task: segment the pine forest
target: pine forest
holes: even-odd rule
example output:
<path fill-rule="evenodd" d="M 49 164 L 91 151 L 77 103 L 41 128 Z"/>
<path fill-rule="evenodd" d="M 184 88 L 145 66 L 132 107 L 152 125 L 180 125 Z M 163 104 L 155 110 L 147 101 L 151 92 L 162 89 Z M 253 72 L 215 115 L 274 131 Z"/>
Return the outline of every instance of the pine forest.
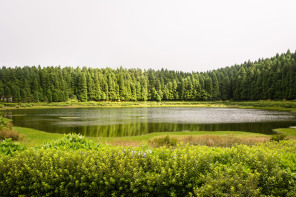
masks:
<path fill-rule="evenodd" d="M 13 68 L 3 67 L 0 70 L 0 95 L 2 99 L 9 98 L 14 102 L 58 102 L 73 99 L 80 101 L 157 101 L 165 100 L 170 101 L 178 100 L 191 101 L 224 100 L 256 100 L 271 99 L 276 100 L 285 99 L 290 100 L 296 98 L 296 52 L 292 53 L 288 50 L 287 52 L 273 57 L 252 62 L 248 61 L 240 65 L 236 65 L 206 72 L 191 72 L 171 71 L 166 69 L 154 70 L 128 69 L 120 68 L 116 69 L 106 68 L 97 69 L 99 68 L 45 67 L 17 67 Z"/>

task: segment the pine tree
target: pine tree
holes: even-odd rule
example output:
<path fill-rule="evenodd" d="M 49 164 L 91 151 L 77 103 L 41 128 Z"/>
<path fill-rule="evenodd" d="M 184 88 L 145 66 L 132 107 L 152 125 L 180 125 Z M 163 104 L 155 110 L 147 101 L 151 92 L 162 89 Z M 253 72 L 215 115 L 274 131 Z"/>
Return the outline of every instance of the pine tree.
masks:
<path fill-rule="evenodd" d="M 77 96 L 78 100 L 83 102 L 87 101 L 87 85 L 86 76 L 84 72 L 80 72 L 78 75 L 78 87 Z"/>

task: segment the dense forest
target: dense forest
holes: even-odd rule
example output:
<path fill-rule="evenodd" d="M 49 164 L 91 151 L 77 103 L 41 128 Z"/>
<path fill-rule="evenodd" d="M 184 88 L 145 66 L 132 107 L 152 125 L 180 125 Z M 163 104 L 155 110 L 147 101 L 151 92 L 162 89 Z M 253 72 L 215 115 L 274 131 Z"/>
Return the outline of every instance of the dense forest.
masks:
<path fill-rule="evenodd" d="M 97 69 L 99 68 L 45 67 L 18 67 L 12 68 L 2 67 L 0 70 L 0 94 L 1 100 L 10 100 L 14 102 L 40 102 L 38 101 L 53 102 L 66 101 L 70 99 L 76 99 L 80 101 L 143 101 L 150 100 L 154 101 L 169 100 L 249 100 L 272 99 L 296 99 L 296 52 L 292 53 L 288 50 L 287 52 L 271 58 L 263 59 L 253 62 L 248 61 L 241 64 L 206 72 L 192 72 L 170 71 L 166 69 L 156 70 L 127 69 L 121 68 L 115 69 L 107 68 Z"/>

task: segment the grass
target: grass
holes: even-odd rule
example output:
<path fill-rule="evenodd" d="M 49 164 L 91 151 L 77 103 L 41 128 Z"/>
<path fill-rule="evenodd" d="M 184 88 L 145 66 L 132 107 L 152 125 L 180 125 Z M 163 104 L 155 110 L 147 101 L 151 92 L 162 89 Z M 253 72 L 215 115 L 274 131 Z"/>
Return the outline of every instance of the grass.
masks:
<path fill-rule="evenodd" d="M 237 143 L 240 144 L 251 144 L 263 142 L 270 140 L 270 136 L 258 133 L 253 133 L 237 131 L 217 131 L 213 132 L 201 131 L 194 132 L 169 132 L 153 133 L 146 135 L 139 136 L 121 137 L 86 137 L 93 141 L 98 143 L 115 145 L 120 146 L 134 146 L 147 145 L 148 141 L 165 136 L 169 135 L 169 136 L 178 140 L 178 143 L 188 143 L 194 145 L 198 144 L 212 146 L 231 146 Z M 30 147 L 40 145 L 45 142 L 62 138 L 65 135 L 56 133 L 49 133 L 33 129 L 20 127 L 14 127 L 15 130 L 23 136 L 23 140 L 19 142 L 25 146 Z"/>
<path fill-rule="evenodd" d="M 141 136 L 130 137 L 120 138 L 102 138 L 99 140 L 101 143 L 105 143 L 113 145 L 126 146 L 137 146 L 145 144 L 151 145 L 154 147 L 160 147 L 156 144 L 162 144 L 157 142 L 159 138 L 160 139 L 165 138 L 165 136 L 169 136 L 169 137 L 177 140 L 178 144 L 202 145 L 223 147 L 227 147 L 232 146 L 236 144 L 243 144 L 252 145 L 258 143 L 263 143 L 269 140 L 271 136 L 262 134 L 254 133 L 242 132 L 230 131 L 232 132 L 226 131 L 218 131 L 214 132 L 210 131 L 204 131 L 202 132 L 173 132 L 155 133 L 147 135 Z"/>
<path fill-rule="evenodd" d="M 296 112 L 296 101 L 285 101 L 287 100 L 279 101 L 264 100 L 256 101 L 164 101 L 160 102 L 152 101 L 120 101 L 122 102 L 114 101 L 97 101 L 80 102 L 72 100 L 65 102 L 58 102 L 48 103 L 44 102 L 32 103 L 2 103 L 0 109 L 0 110 L 19 109 L 28 109 L 57 108 L 62 108 L 66 107 L 71 108 L 83 108 L 87 107 L 91 108 L 104 107 L 230 107 L 254 109 L 281 110 L 279 111 L 292 111 Z"/>
<path fill-rule="evenodd" d="M 241 136 L 233 134 L 231 135 L 224 136 L 214 135 L 193 136 L 192 135 L 183 137 L 178 139 L 178 140 L 184 144 L 197 145 L 203 145 L 215 147 L 231 147 L 238 144 L 253 145 L 259 143 L 264 143 L 270 140 L 270 136 Z"/>
<path fill-rule="evenodd" d="M 24 138 L 19 142 L 22 144 L 27 147 L 33 147 L 39 145 L 40 145 L 45 142 L 47 142 L 51 140 L 56 140 L 61 138 L 65 135 L 61 134 L 53 133 L 49 133 L 33 129 L 20 127 L 14 127 L 14 130 L 18 132 Z"/>
<path fill-rule="evenodd" d="M 251 109 L 265 109 L 269 110 L 286 111 L 291 111 L 296 112 L 296 102 L 295 100 L 291 101 L 285 101 L 287 100 L 280 101 L 262 100 L 258 101 L 242 101 L 238 102 L 222 101 L 220 103 L 228 107 L 246 108 Z"/>
<path fill-rule="evenodd" d="M 161 102 L 151 101 L 126 101 L 122 102 L 112 101 L 101 101 L 97 102 L 93 101 L 85 102 L 73 102 L 69 101 L 67 102 L 59 102 L 47 103 L 43 102 L 33 103 L 4 103 L 3 107 L 0 110 L 19 109 L 31 109 L 54 108 L 65 108 L 63 107 L 72 108 L 82 108 L 88 107 L 92 108 L 92 107 L 96 108 L 99 107 L 226 107 L 224 104 L 212 102 L 187 101 L 165 101 Z"/>
<path fill-rule="evenodd" d="M 276 131 L 278 133 L 287 135 L 287 137 L 289 137 L 296 138 L 296 128 L 281 128 L 273 130 Z"/>

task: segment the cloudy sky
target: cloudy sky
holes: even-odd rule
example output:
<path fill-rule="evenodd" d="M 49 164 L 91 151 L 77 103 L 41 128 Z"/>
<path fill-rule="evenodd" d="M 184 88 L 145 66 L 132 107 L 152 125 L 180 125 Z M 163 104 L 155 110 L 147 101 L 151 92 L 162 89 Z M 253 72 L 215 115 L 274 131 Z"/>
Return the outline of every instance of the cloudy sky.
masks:
<path fill-rule="evenodd" d="M 70 66 L 107 67 L 116 68 L 121 66 L 125 68 L 159 69 L 166 68 L 170 70 L 195 71 L 205 71 L 241 63 L 250 59 L 252 61 L 262 58 L 272 57 L 277 53 L 282 53 L 290 49 L 293 53 L 296 48 L 296 16 L 295 12 L 296 0 L 216 0 L 203 1 L 195 0 L 59 0 L 0 0 L 0 66 L 31 66 L 35 65 L 48 66 Z"/>

